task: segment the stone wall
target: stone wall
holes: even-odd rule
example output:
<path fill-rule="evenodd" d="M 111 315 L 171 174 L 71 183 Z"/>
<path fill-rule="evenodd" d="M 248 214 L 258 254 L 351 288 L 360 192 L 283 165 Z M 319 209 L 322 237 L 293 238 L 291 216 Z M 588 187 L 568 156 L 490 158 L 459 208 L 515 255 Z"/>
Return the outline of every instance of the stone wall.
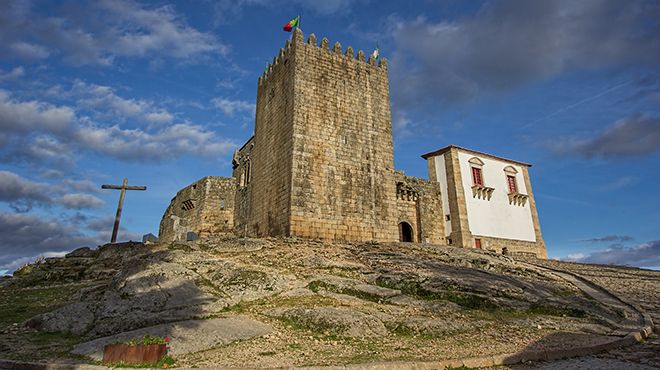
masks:
<path fill-rule="evenodd" d="M 395 173 L 396 189 L 397 214 L 398 218 L 397 223 L 406 222 L 412 226 L 414 232 L 413 237 L 413 242 L 429 243 L 445 245 L 444 228 L 444 215 L 441 198 L 442 196 L 439 183 L 436 181 L 407 176 L 402 172 L 398 171 Z"/>
<path fill-rule="evenodd" d="M 236 186 L 234 178 L 216 177 L 205 177 L 179 191 L 171 201 L 160 223 L 159 240 L 165 242 L 186 240 L 187 232 L 193 232 L 200 237 L 234 232 L 234 206 L 236 190 Z"/>
<path fill-rule="evenodd" d="M 294 85 L 295 59 L 292 45 L 287 40 L 287 45 L 279 53 L 264 75 L 258 79 L 256 106 L 255 131 L 250 157 L 251 169 L 250 184 L 245 194 L 249 203 L 246 210 L 246 222 L 239 225 L 243 234 L 257 237 L 281 235 L 289 235 L 290 217 L 290 201 L 292 174 L 293 122 L 295 98 Z"/>
<path fill-rule="evenodd" d="M 480 239 L 482 249 L 515 256 L 532 256 L 538 258 L 547 258 L 547 253 L 544 245 L 533 242 L 500 238 L 489 237 L 474 235 L 474 239 Z"/>
<path fill-rule="evenodd" d="M 318 46 L 315 36 L 311 34 L 306 43 L 298 29 L 293 40 L 295 74 L 294 95 L 296 100 L 293 121 L 293 179 L 291 199 L 291 235 L 332 240 L 369 241 L 398 241 L 392 137 L 387 63 L 383 60 L 378 66 L 373 59 L 366 61 L 363 52 L 359 51 L 356 59 L 353 49 L 349 46 L 344 53 L 339 43 L 335 43 L 331 50 L 328 40 L 323 38 Z"/>
<path fill-rule="evenodd" d="M 295 29 L 293 36 L 259 80 L 254 141 L 251 157 L 252 178 L 250 184 L 239 199 L 246 198 L 249 205 L 236 207 L 247 216 L 237 215 L 237 231 L 253 236 L 286 235 L 333 240 L 368 241 L 398 241 L 397 215 L 387 63 L 383 61 L 378 66 L 373 59 L 366 61 L 362 50 L 356 57 L 350 46 L 345 53 L 337 42 L 331 51 L 326 38 L 318 46 L 314 34 L 304 43 L 302 31 Z"/>
<path fill-rule="evenodd" d="M 234 212 L 234 234 L 241 236 L 246 236 L 248 232 L 248 228 L 250 212 L 250 199 L 252 188 L 252 171 L 251 154 L 254 147 L 254 137 L 252 137 L 238 150 L 234 154 L 232 162 L 233 172 L 233 178 L 235 179 L 237 188 L 235 197 Z"/>

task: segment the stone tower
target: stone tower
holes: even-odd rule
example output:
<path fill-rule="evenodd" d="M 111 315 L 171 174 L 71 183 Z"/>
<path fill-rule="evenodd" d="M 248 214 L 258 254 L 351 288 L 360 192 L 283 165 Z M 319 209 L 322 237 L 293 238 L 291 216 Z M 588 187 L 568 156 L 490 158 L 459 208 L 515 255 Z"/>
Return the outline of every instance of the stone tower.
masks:
<path fill-rule="evenodd" d="M 344 53 L 339 42 L 331 49 L 325 37 L 318 46 L 313 33 L 305 43 L 301 29 L 297 29 L 258 82 L 255 130 L 254 137 L 236 154 L 234 178 L 240 179 L 236 202 L 235 229 L 237 233 L 254 236 L 296 236 L 329 240 L 368 241 L 398 241 L 396 198 L 387 61 L 376 62 L 372 57 L 367 60 L 361 50 L 356 57 L 351 46 Z"/>

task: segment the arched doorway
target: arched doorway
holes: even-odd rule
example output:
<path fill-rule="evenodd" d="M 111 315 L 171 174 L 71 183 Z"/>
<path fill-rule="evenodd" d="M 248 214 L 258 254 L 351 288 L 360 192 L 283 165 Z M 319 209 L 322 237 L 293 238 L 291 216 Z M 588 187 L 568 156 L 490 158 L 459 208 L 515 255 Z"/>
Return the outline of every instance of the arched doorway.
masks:
<path fill-rule="evenodd" d="M 400 222 L 399 224 L 400 240 L 402 242 L 413 242 L 413 230 L 410 224 L 406 222 Z"/>

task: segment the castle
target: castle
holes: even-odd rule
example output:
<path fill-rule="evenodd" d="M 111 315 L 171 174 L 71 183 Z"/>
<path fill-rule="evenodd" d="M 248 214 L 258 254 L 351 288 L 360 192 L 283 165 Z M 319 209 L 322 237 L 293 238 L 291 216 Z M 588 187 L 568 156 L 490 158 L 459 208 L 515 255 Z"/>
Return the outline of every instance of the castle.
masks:
<path fill-rule="evenodd" d="M 254 135 L 233 155 L 233 177 L 206 177 L 183 189 L 173 198 L 160 223 L 160 241 L 175 241 L 226 233 L 253 237 L 292 236 L 330 241 L 379 242 L 401 241 L 482 248 L 502 253 L 524 254 L 547 258 L 528 172 L 530 165 L 451 145 L 421 156 L 428 161 L 429 179 L 414 178 L 394 169 L 387 59 L 376 60 L 348 47 L 344 53 L 338 41 L 331 49 L 326 37 L 318 44 L 312 33 L 305 43 L 301 29 L 295 29 L 292 36 L 258 81 Z"/>

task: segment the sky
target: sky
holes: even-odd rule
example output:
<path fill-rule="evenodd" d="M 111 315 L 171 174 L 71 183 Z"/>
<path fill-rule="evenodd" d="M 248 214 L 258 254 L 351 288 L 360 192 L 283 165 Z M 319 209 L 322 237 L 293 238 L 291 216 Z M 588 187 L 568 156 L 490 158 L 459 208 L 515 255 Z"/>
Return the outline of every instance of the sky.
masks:
<path fill-rule="evenodd" d="M 162 215 L 176 191 L 205 176 L 231 176 L 231 155 L 253 132 L 257 78 L 292 34 L 282 31 L 282 26 L 299 14 L 301 31 L 370 53 L 377 47 L 389 63 L 395 166 L 409 175 L 428 178 L 426 163 L 419 155 L 453 144 L 533 164 L 530 174 L 549 257 L 584 262 L 611 263 L 660 269 L 660 26 L 660 1 L 526 1 L 460 1 L 306 0 L 132 1 L 128 0 L 72 1 L 4 1 L 0 2 L 0 273 L 8 273 L 40 256 L 58 256 L 82 246 L 92 247 L 109 242 L 119 191 L 99 189 L 101 184 L 120 184 L 125 176 L 131 185 L 147 185 L 147 191 L 129 191 L 126 195 L 118 240 L 141 240 L 143 233 L 157 234 Z"/>

